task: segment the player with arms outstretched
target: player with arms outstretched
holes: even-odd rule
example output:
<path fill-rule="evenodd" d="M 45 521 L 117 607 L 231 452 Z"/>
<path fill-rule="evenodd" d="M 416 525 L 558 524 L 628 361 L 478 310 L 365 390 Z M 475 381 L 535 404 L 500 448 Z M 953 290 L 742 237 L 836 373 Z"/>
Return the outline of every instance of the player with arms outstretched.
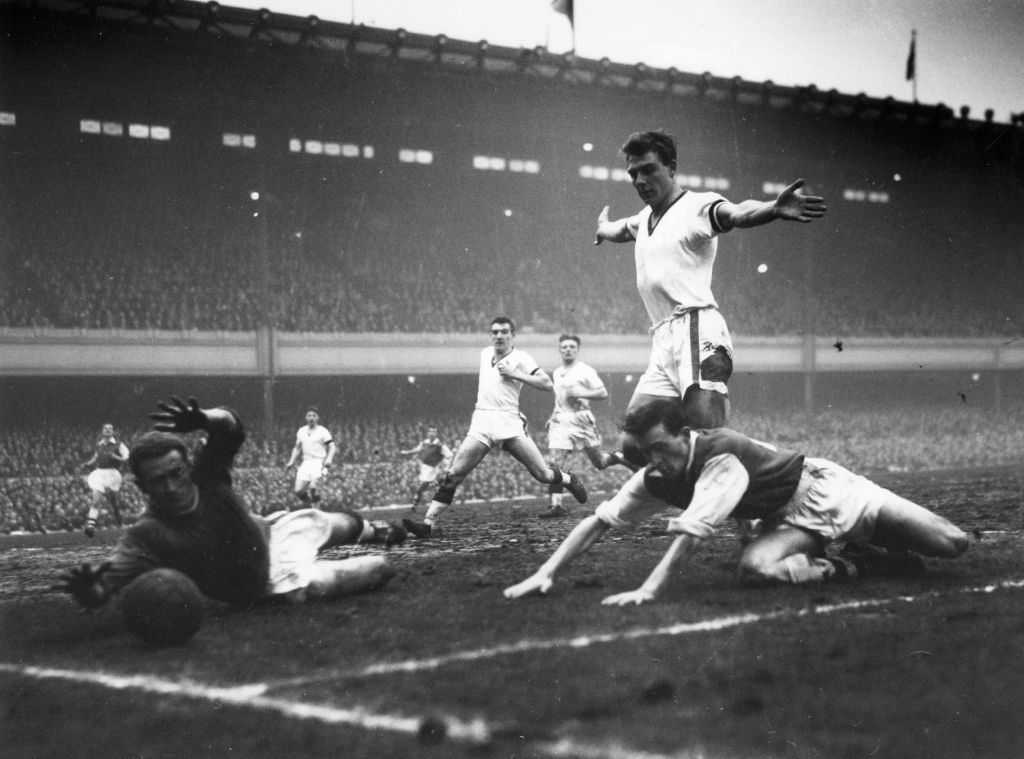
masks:
<path fill-rule="evenodd" d="M 718 193 L 686 190 L 676 181 L 677 155 L 676 139 L 662 131 L 634 132 L 621 149 L 626 161 L 626 169 L 645 208 L 635 215 L 611 221 L 607 205 L 599 215 L 594 245 L 607 241 L 621 243 L 635 241 L 636 284 L 652 324 L 652 347 L 649 365 L 639 381 L 627 410 L 664 396 L 683 398 L 688 425 L 695 428 L 712 428 L 727 424 L 729 409 L 727 384 L 733 369 L 733 348 L 730 334 L 710 288 L 719 236 L 735 229 L 757 227 L 779 220 L 806 223 L 825 215 L 824 198 L 799 193 L 804 181 L 799 179 L 783 189 L 773 201 L 746 200 L 735 205 Z M 624 446 L 627 457 L 635 454 Z"/>

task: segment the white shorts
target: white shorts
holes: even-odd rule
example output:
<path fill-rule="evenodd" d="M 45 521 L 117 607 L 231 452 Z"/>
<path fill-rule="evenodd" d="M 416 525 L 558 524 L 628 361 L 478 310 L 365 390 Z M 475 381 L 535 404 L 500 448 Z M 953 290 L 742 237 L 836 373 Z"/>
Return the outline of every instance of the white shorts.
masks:
<path fill-rule="evenodd" d="M 507 440 L 527 435 L 526 418 L 520 413 L 514 412 L 483 410 L 477 409 L 473 413 L 469 430 L 467 436 L 472 438 L 490 448 Z"/>
<path fill-rule="evenodd" d="M 313 566 L 316 561 L 320 548 L 329 541 L 332 529 L 330 518 L 322 511 L 315 509 L 300 509 L 292 512 L 278 512 L 267 519 L 269 530 L 268 540 L 269 560 L 268 595 L 282 594 L 309 586 Z"/>
<path fill-rule="evenodd" d="M 806 458 L 801 478 L 796 491 L 790 500 L 782 509 L 763 520 L 761 528 L 762 534 L 782 525 L 797 527 L 821 537 L 826 545 L 833 543 L 865 543 L 872 537 L 881 507 L 888 498 L 893 497 L 891 492 L 829 460 L 817 458 Z"/>
<path fill-rule="evenodd" d="M 115 493 L 120 490 L 123 480 L 121 472 L 117 469 L 103 468 L 98 468 L 90 472 L 87 476 L 86 481 L 90 490 L 96 493 Z"/>
<path fill-rule="evenodd" d="M 310 459 L 302 462 L 297 469 L 295 482 L 297 488 L 303 483 L 308 483 L 312 486 L 315 486 L 321 478 L 323 473 L 323 459 Z"/>
<path fill-rule="evenodd" d="M 658 325 L 654 330 L 649 365 L 639 380 L 635 392 L 658 396 L 682 396 L 687 388 L 695 384 L 702 388 L 716 391 L 724 395 L 728 394 L 727 384 L 728 374 L 706 377 L 702 374 L 701 363 L 723 348 L 731 360 L 733 353 L 732 341 L 724 318 L 716 308 L 703 308 L 682 313 Z M 692 338 L 695 330 L 697 339 L 696 345 Z"/>
<path fill-rule="evenodd" d="M 442 470 L 441 465 L 430 465 L 420 462 L 419 482 L 434 482 L 441 476 Z"/>
<path fill-rule="evenodd" d="M 595 418 L 590 410 L 571 412 L 559 412 L 553 415 L 548 425 L 548 449 L 576 451 L 588 448 L 595 448 L 601 446 L 601 439 L 597 427 Z"/>

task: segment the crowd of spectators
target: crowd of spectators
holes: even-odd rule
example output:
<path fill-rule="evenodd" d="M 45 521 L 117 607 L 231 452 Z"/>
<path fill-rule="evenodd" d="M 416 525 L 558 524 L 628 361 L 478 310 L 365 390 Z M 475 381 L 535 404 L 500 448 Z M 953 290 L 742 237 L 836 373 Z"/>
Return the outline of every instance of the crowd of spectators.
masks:
<path fill-rule="evenodd" d="M 591 246 L 591 228 L 570 229 L 557 214 L 540 218 L 516 211 L 508 219 L 482 202 L 454 219 L 439 218 L 432 208 L 407 203 L 372 205 L 344 196 L 272 209 L 265 236 L 248 208 L 207 197 L 193 204 L 165 204 L 154 214 L 155 199 L 108 197 L 70 217 L 0 228 L 0 326 L 97 329 L 239 331 L 269 323 L 286 332 L 474 332 L 496 312 L 514 314 L 521 327 L 540 332 L 645 333 L 649 324 L 635 290 L 630 246 Z M 735 334 L 753 336 L 793 335 L 812 330 L 818 334 L 850 336 L 1018 336 L 1024 328 L 1024 309 L 1012 285 L 1024 276 L 1020 255 L 988 251 L 973 264 L 976 278 L 951 270 L 928 276 L 933 262 L 901 254 L 878 262 L 843 253 L 843 245 L 858 247 L 857 239 L 828 241 L 830 248 L 814 252 L 817 284 L 808 283 L 800 255 L 790 250 L 754 249 L 739 234 L 723 243 L 715 292 Z M 756 273 L 760 261 L 778 261 L 763 275 Z"/>
<path fill-rule="evenodd" d="M 992 410 L 964 405 L 938 408 L 930 406 L 824 411 L 810 417 L 794 412 L 756 413 L 737 411 L 731 426 L 756 438 L 834 460 L 863 473 L 985 466 L 1019 463 L 1019 451 L 1024 449 L 1024 404 L 1016 404 L 996 415 Z M 0 533 L 81 529 L 90 503 L 81 465 L 90 455 L 95 429 L 44 425 L 0 430 Z M 340 449 L 337 464 L 323 486 L 326 507 L 364 509 L 410 502 L 419 476 L 415 459 L 397 454 L 419 441 L 428 425 L 438 426 L 441 438 L 453 448 L 461 441 L 466 419 L 454 416 L 440 419 L 407 419 L 369 418 L 341 421 L 329 426 Z M 236 482 L 253 509 L 261 514 L 298 506 L 292 493 L 292 475 L 283 468 L 295 437 L 294 423 L 282 420 L 270 441 L 249 440 L 237 459 Z M 543 496 L 543 489 L 503 453 L 491 454 L 459 489 L 456 502 Z M 578 453 L 570 461 L 597 500 L 617 487 L 629 473 L 620 466 L 597 473 Z M 122 511 L 131 519 L 140 512 L 145 501 L 128 475 L 122 490 Z M 605 441 L 614 441 L 617 434 L 611 421 L 600 421 Z M 112 516 L 102 512 L 99 527 L 113 527 Z M 127 443 L 144 430 L 122 430 Z M 535 435 L 543 451 L 546 445 L 543 429 Z"/>

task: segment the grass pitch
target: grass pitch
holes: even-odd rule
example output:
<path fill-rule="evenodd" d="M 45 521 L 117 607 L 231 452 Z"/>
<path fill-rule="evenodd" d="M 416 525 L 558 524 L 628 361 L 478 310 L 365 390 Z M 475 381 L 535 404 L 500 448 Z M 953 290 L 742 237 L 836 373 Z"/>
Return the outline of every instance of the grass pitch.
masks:
<path fill-rule="evenodd" d="M 0 548 L 0 744 L 8 757 L 327 757 L 868 757 L 1008 757 L 1024 755 L 1024 657 L 1024 517 L 1021 468 L 887 475 L 876 480 L 952 519 L 975 536 L 969 552 L 954 562 L 929 561 L 928 575 L 910 580 L 864 578 L 850 584 L 744 590 L 734 580 L 735 537 L 717 535 L 680 570 L 664 600 L 627 610 L 600 606 L 603 596 L 638 586 L 670 543 L 660 519 L 608 537 L 571 567 L 547 596 L 505 601 L 500 592 L 538 567 L 587 508 L 566 520 L 538 520 L 539 502 L 456 505 L 445 514 L 443 538 L 391 550 L 397 576 L 384 591 L 329 603 L 236 610 L 212 605 L 201 631 L 183 647 L 150 648 L 129 634 L 113 608 L 85 614 L 48 588 L 61 568 L 105 556 L 116 534 L 90 541 L 70 532 L 7 540 Z M 334 556 L 380 550 L 359 547 Z"/>

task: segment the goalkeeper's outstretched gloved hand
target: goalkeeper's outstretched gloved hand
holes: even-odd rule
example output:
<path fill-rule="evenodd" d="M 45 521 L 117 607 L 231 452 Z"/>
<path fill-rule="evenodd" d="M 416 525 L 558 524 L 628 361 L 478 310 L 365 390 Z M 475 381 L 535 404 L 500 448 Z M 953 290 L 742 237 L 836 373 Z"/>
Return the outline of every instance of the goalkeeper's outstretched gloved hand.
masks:
<path fill-rule="evenodd" d="M 102 582 L 102 577 L 111 567 L 110 562 L 106 562 L 95 568 L 87 563 L 75 568 L 68 570 L 61 574 L 59 583 L 52 586 L 53 590 L 69 593 L 84 608 L 96 608 L 103 605 L 107 601 L 108 593 Z"/>
<path fill-rule="evenodd" d="M 195 398 L 190 397 L 187 405 L 177 397 L 172 397 L 171 403 L 158 402 L 158 407 L 162 409 L 162 413 L 153 413 L 149 415 L 154 422 L 154 430 L 184 433 L 207 428 L 208 419 Z"/>

